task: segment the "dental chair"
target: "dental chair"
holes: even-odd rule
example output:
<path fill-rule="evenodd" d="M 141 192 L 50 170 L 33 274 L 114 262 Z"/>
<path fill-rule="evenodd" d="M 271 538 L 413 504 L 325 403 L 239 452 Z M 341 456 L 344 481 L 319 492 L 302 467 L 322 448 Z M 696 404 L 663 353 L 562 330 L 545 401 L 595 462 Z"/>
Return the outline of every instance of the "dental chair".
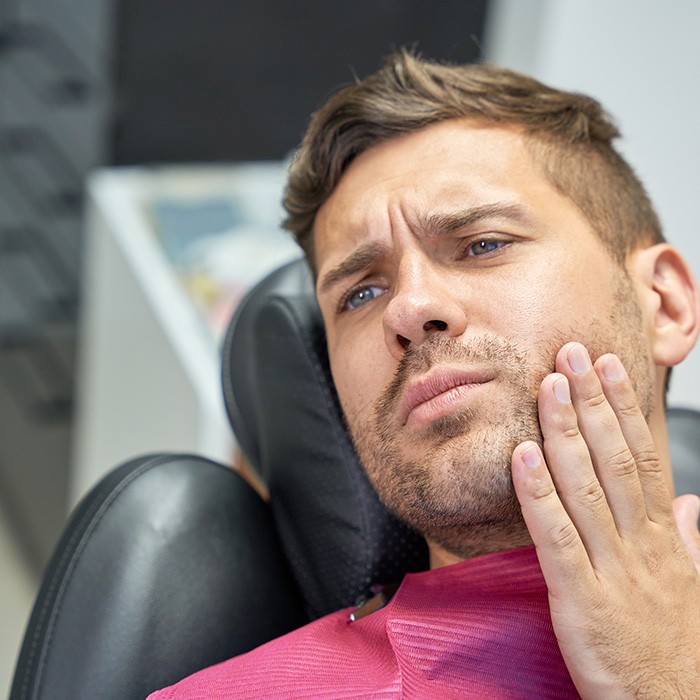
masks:
<path fill-rule="evenodd" d="M 244 652 L 327 613 L 356 604 L 381 584 L 397 581 L 407 572 L 428 568 L 427 548 L 419 537 L 388 514 L 371 489 L 351 446 L 330 377 L 322 324 L 306 265 L 298 260 L 273 273 L 246 296 L 232 320 L 223 349 L 223 386 L 227 409 L 236 438 L 262 488 L 257 490 L 230 468 L 193 455 L 161 454 L 141 457 L 119 467 L 103 479 L 74 511 L 45 573 L 20 652 L 10 700 L 101 699 L 136 700 L 195 671 Z M 669 426 L 678 492 L 700 492 L 700 413 L 675 408 L 669 412 Z"/>

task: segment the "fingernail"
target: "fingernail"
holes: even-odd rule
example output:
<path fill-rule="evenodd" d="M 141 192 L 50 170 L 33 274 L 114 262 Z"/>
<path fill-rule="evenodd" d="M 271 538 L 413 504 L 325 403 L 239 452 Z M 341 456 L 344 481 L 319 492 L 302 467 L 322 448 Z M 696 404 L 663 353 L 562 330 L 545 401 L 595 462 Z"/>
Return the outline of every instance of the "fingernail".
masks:
<path fill-rule="evenodd" d="M 567 404 L 571 403 L 570 391 L 568 382 L 566 378 L 562 377 L 553 383 L 553 392 L 557 400 L 562 404 Z"/>
<path fill-rule="evenodd" d="M 539 466 L 541 462 L 540 454 L 538 449 L 533 445 L 529 445 L 522 453 L 522 459 L 525 465 L 529 468 L 535 468 Z"/>
<path fill-rule="evenodd" d="M 620 360 L 615 355 L 611 355 L 604 358 L 602 365 L 603 375 L 608 380 L 612 382 L 620 381 L 625 378 L 626 374 L 625 370 Z"/>
<path fill-rule="evenodd" d="M 584 347 L 580 345 L 574 345 L 569 351 L 567 355 L 569 365 L 575 374 L 581 375 L 587 372 L 592 367 L 588 353 Z"/>

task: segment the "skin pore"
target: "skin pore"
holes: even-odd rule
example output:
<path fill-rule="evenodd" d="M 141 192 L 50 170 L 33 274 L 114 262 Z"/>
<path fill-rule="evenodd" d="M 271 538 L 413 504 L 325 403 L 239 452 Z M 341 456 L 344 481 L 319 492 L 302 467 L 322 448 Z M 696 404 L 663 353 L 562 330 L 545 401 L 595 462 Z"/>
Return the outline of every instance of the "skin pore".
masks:
<path fill-rule="evenodd" d="M 427 537 L 433 567 L 488 552 L 531 543 L 511 481 L 511 457 L 517 445 L 529 439 L 542 446 L 536 399 L 543 379 L 554 370 L 557 351 L 569 340 L 582 342 L 594 358 L 609 352 L 618 353 L 629 373 L 645 416 L 654 424 L 663 373 L 654 368 L 642 312 L 631 273 L 617 264 L 577 208 L 553 188 L 534 163 L 520 132 L 453 119 L 369 149 L 354 161 L 316 217 L 315 236 L 319 301 L 324 318 L 334 379 L 357 451 L 375 489 L 389 508 Z"/>

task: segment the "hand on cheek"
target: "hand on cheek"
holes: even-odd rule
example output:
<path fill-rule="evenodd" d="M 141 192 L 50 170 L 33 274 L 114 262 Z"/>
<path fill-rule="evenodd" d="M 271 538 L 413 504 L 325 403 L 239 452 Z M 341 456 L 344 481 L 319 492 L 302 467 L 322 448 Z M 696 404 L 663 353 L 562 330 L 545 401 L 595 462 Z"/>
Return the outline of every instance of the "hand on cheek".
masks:
<path fill-rule="evenodd" d="M 585 347 L 569 342 L 557 353 L 556 372 L 544 378 L 538 397 L 539 418 L 544 440 L 544 452 L 533 442 L 522 443 L 513 451 L 512 468 L 514 486 L 548 586 L 553 624 L 564 659 L 582 697 L 700 697 L 700 576 L 684 544 L 694 543 L 700 563 L 700 547 L 689 517 L 680 516 L 686 530 L 681 539 L 658 455 L 631 384 L 617 356 L 605 354 L 592 365 Z M 680 504 L 683 512 L 691 506 Z"/>

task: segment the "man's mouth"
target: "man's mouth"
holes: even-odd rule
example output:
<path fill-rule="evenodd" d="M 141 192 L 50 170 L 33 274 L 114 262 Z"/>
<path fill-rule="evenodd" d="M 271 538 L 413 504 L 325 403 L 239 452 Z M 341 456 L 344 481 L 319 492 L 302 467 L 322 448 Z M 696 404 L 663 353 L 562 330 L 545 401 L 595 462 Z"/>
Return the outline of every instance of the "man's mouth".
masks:
<path fill-rule="evenodd" d="M 485 370 L 467 370 L 456 368 L 436 367 L 420 377 L 408 383 L 399 404 L 399 419 L 402 426 L 408 425 L 423 426 L 452 413 L 470 400 L 476 390 L 494 379 L 493 373 Z"/>

